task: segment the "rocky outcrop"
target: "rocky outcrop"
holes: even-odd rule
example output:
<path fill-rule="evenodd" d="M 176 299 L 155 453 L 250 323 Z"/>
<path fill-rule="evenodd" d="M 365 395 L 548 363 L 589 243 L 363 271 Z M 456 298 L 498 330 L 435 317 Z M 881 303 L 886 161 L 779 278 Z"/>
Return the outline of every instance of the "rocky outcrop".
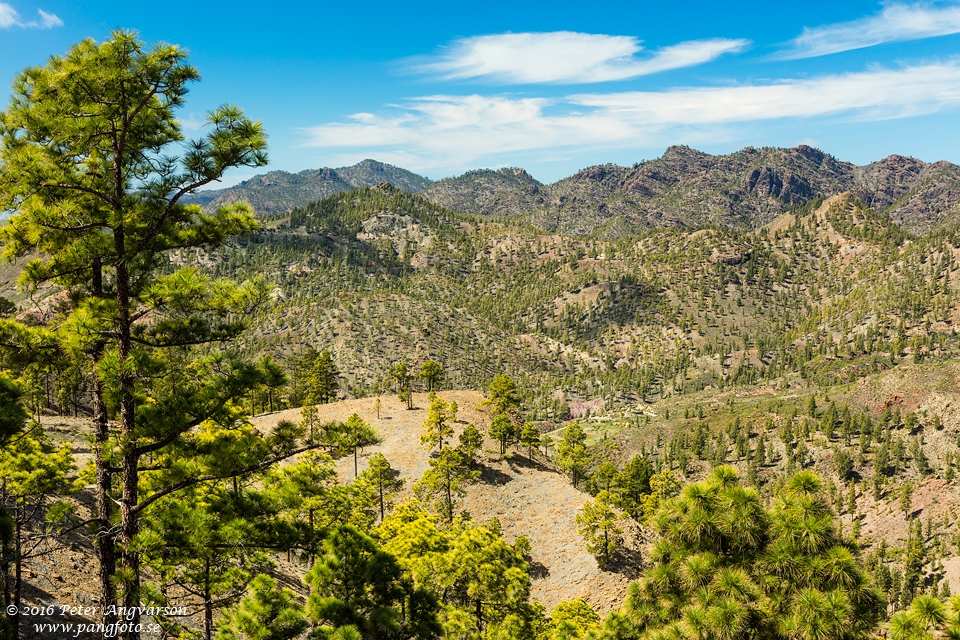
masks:
<path fill-rule="evenodd" d="M 922 233 L 960 213 L 960 168 L 948 162 L 927 163 L 911 158 L 895 155 L 861 168 L 806 145 L 788 149 L 748 147 L 733 154 L 715 156 L 684 146 L 670 146 L 660 158 L 626 167 L 599 165 L 583 169 L 572 176 L 549 185 L 518 184 L 502 178 L 505 172 L 474 172 L 433 184 L 423 195 L 435 203 L 466 213 L 509 217 L 553 231 L 587 234 L 599 229 L 617 229 L 619 233 L 669 225 L 696 227 L 708 224 L 753 228 L 771 221 L 794 207 L 815 199 L 847 191 L 908 230 Z"/>

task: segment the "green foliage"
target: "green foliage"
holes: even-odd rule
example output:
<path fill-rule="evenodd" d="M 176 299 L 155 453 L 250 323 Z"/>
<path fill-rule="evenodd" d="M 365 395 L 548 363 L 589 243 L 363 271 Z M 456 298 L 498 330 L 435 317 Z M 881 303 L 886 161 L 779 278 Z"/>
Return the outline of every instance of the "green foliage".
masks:
<path fill-rule="evenodd" d="M 438 397 L 432 397 L 427 420 L 423 423 L 423 431 L 420 439 L 421 443 L 430 449 L 437 447 L 442 450 L 445 436 L 449 438 L 453 433 L 451 423 L 454 417 L 450 409 L 450 404 Z"/>
<path fill-rule="evenodd" d="M 557 463 L 564 471 L 570 475 L 572 483 L 577 486 L 585 471 L 590 461 L 590 457 L 586 447 L 586 436 L 581 426 L 577 423 L 572 423 L 565 428 L 562 435 L 562 439 L 557 445 Z"/>
<path fill-rule="evenodd" d="M 505 454 L 508 446 L 515 440 L 516 432 L 516 428 L 509 414 L 505 413 L 498 413 L 492 419 L 490 425 L 490 436 L 499 443 L 501 456 Z"/>
<path fill-rule="evenodd" d="M 425 554 L 413 561 L 412 572 L 417 583 L 442 596 L 441 600 L 445 607 L 443 618 L 446 636 L 461 634 L 483 638 L 509 637 L 519 640 L 532 639 L 534 611 L 529 602 L 530 582 L 526 564 L 520 555 L 501 538 L 483 526 L 464 528 L 452 534 L 447 543 L 445 551 Z"/>
<path fill-rule="evenodd" d="M 251 231 L 257 226 L 246 204 L 234 204 L 209 213 L 180 202 L 184 195 L 221 177 L 230 167 L 266 165 L 266 137 L 260 124 L 247 118 L 237 106 L 222 106 L 207 115 L 208 134 L 185 146 L 175 110 L 182 105 L 190 83 L 200 78 L 183 49 L 169 45 L 146 46 L 134 33 L 117 31 L 104 43 L 87 39 L 71 47 L 66 56 L 52 56 L 45 66 L 26 69 L 13 81 L 11 102 L 0 118 L 0 209 L 14 212 L 0 231 L 6 259 L 34 254 L 19 276 L 20 285 L 32 291 L 49 282 L 69 293 L 65 312 L 54 321 L 51 334 L 0 321 L 6 344 L 24 358 L 33 357 L 39 346 L 66 353 L 86 353 L 93 369 L 96 416 L 94 444 L 98 469 L 98 551 L 106 567 L 101 574 L 101 609 L 114 602 L 114 539 L 118 536 L 126 607 L 140 604 L 140 550 L 136 539 L 143 510 L 166 491 L 185 486 L 183 478 L 152 495 L 138 493 L 142 457 L 164 458 L 182 444 L 182 437 L 207 419 L 224 413 L 227 401 L 241 396 L 260 381 L 255 369 L 225 358 L 195 378 L 182 361 L 185 347 L 235 338 L 244 327 L 243 317 L 267 294 L 263 284 L 238 285 L 212 279 L 194 267 L 157 273 L 171 250 L 218 246 L 230 236 Z M 119 465 L 121 525 L 117 536 L 109 514 L 111 464 Z M 119 440 L 107 438 L 107 409 L 119 414 Z"/>
<path fill-rule="evenodd" d="M 75 468 L 71 445 L 65 444 L 55 447 L 46 439 L 38 423 L 32 423 L 28 431 L 12 437 L 0 450 L 0 476 L 3 480 L 0 495 L 0 579 L 4 580 L 4 600 L 19 608 L 24 585 L 22 573 L 24 561 L 48 554 L 50 550 L 62 546 L 63 540 L 54 534 L 73 516 L 73 504 L 56 499 L 71 491 L 72 472 Z M 10 614 L 8 609 L 6 619 L 18 638 L 20 631 L 20 612 Z M 6 407 L 6 420 L 17 414 L 13 407 Z M 11 565 L 14 569 L 12 577 L 7 573 Z"/>
<path fill-rule="evenodd" d="M 891 618 L 889 624 L 889 637 L 893 640 L 922 640 L 936 636 L 945 637 L 951 640 L 960 637 L 960 597 L 950 598 L 946 606 L 934 596 L 928 595 L 920 595 L 913 599 L 909 609 L 895 613 Z"/>
<path fill-rule="evenodd" d="M 549 623 L 540 636 L 553 639 L 558 637 L 557 632 L 562 625 L 571 625 L 573 628 L 566 637 L 583 637 L 586 632 L 597 627 L 600 622 L 600 617 L 587 602 L 580 598 L 574 600 L 561 602 L 557 604 L 550 616 Z"/>
<path fill-rule="evenodd" d="M 656 544 L 651 559 L 654 565 L 632 586 L 620 613 L 609 617 L 605 626 L 612 638 L 653 638 L 682 629 L 697 637 L 742 638 L 758 637 L 815 639 L 868 638 L 879 622 L 883 609 L 880 597 L 853 557 L 839 542 L 831 512 L 820 492 L 822 484 L 814 475 L 804 472 L 792 477 L 769 511 L 763 507 L 756 490 L 741 487 L 732 467 L 717 467 L 706 482 L 687 485 L 678 497 L 665 502 L 653 523 L 661 538 Z"/>
<path fill-rule="evenodd" d="M 390 375 L 396 383 L 397 394 L 402 396 L 405 392 L 408 392 L 408 375 L 409 377 L 408 365 L 404 362 L 399 362 L 390 369 Z M 401 397 L 402 401 L 405 398 Z"/>
<path fill-rule="evenodd" d="M 471 423 L 466 425 L 459 437 L 459 442 L 458 451 L 462 454 L 467 465 L 472 466 L 475 461 L 477 453 L 481 448 L 483 444 L 483 437 L 479 430 Z"/>
<path fill-rule="evenodd" d="M 677 495 L 682 485 L 680 479 L 673 471 L 666 469 L 652 476 L 649 481 L 650 493 L 644 500 L 642 507 L 643 519 L 644 523 L 649 524 L 667 500 Z"/>
<path fill-rule="evenodd" d="M 0 373 L 0 447 L 4 446 L 10 437 L 21 432 L 29 416 L 25 410 L 20 400 L 24 395 L 22 390 L 4 374 Z"/>
<path fill-rule="evenodd" d="M 339 371 L 330 352 L 326 350 L 321 352 L 311 347 L 298 356 L 292 359 L 295 384 L 294 395 L 295 399 L 307 404 L 324 404 L 336 399 L 336 395 L 339 388 Z"/>
<path fill-rule="evenodd" d="M 609 503 L 610 497 L 606 491 L 601 491 L 597 496 L 595 501 L 587 501 L 584 505 L 580 514 L 576 515 L 576 523 L 580 525 L 579 532 L 586 542 L 587 550 L 597 558 L 598 565 L 602 568 L 608 564 L 612 553 L 621 546 L 623 530 L 616 523 L 622 517 L 614 512 Z"/>
<path fill-rule="evenodd" d="M 15 313 L 17 309 L 17 305 L 4 296 L 0 296 L 0 318 L 5 318 Z"/>
<path fill-rule="evenodd" d="M 503 413 L 512 408 L 516 408 L 520 406 L 520 401 L 516 384 L 514 380 L 505 374 L 498 374 L 490 384 L 488 392 L 489 399 L 486 401 L 493 405 L 494 411 L 497 414 Z"/>
<path fill-rule="evenodd" d="M 429 393 L 435 390 L 443 375 L 443 368 L 441 364 L 435 361 L 427 359 L 422 365 L 420 375 L 421 379 L 425 380 L 427 384 L 427 389 Z"/>
<path fill-rule="evenodd" d="M 275 505 L 280 522 L 291 531 L 291 539 L 286 542 L 287 548 L 304 550 L 311 559 L 315 554 L 317 541 L 328 527 L 350 525 L 367 532 L 374 524 L 376 509 L 379 505 L 378 486 L 375 475 L 362 476 L 360 481 L 347 485 L 338 484 L 333 459 L 328 455 L 312 451 L 306 453 L 294 464 L 270 471 L 265 478 L 264 487 L 266 495 Z M 385 501 L 390 482 L 384 479 Z"/>
<path fill-rule="evenodd" d="M 234 607 L 225 611 L 218 624 L 216 640 L 291 640 L 301 634 L 307 627 L 308 623 L 303 617 L 303 612 L 295 602 L 296 594 L 287 588 L 279 589 L 276 580 L 266 575 L 258 575 L 250 582 L 248 594 Z"/>
<path fill-rule="evenodd" d="M 533 457 L 532 451 L 541 445 L 541 437 L 539 429 L 532 423 L 527 422 L 520 433 L 520 445 L 527 448 L 528 452 L 528 459 Z"/>
<path fill-rule="evenodd" d="M 385 518 L 386 506 L 390 504 L 390 498 L 403 488 L 405 480 L 399 477 L 399 472 L 391 467 L 390 463 L 382 453 L 377 453 L 370 460 L 367 468 L 362 475 L 363 480 L 375 488 L 379 504 L 381 522 Z"/>
<path fill-rule="evenodd" d="M 333 529 L 324 539 L 320 558 L 304 579 L 312 588 L 305 610 L 306 619 L 318 627 L 313 633 L 317 638 L 333 638 L 340 627 L 353 626 L 362 637 L 373 640 L 403 637 L 435 638 L 440 635 L 436 601 L 432 595 L 419 588 L 415 588 L 404 578 L 402 569 L 393 556 L 379 548 L 374 540 L 351 527 L 340 526 Z"/>
<path fill-rule="evenodd" d="M 834 450 L 833 459 L 833 465 L 834 469 L 841 479 L 845 481 L 850 480 L 853 476 L 854 469 L 853 464 L 853 460 L 848 450 L 839 448 Z"/>
<path fill-rule="evenodd" d="M 473 471 L 464 465 L 464 456 L 458 451 L 447 446 L 429 460 L 430 467 L 413 487 L 414 492 L 420 500 L 431 502 L 437 512 L 448 522 L 452 522 L 458 503 L 466 493 L 466 486 L 476 480 L 480 475 L 480 471 Z"/>
<path fill-rule="evenodd" d="M 262 374 L 262 385 L 267 389 L 268 395 L 268 406 L 270 412 L 274 411 L 274 397 L 277 392 L 288 384 L 289 378 L 279 364 L 277 364 L 269 355 L 262 357 L 258 364 Z"/>
<path fill-rule="evenodd" d="M 650 481 L 654 473 L 653 466 L 647 458 L 637 455 L 627 464 L 623 471 L 615 477 L 615 492 L 617 499 L 617 504 L 628 514 L 636 520 L 642 520 L 644 513 L 644 506 L 647 497 L 651 492 Z"/>
<path fill-rule="evenodd" d="M 336 437 L 338 443 L 353 451 L 354 463 L 354 477 L 358 477 L 358 452 L 365 447 L 374 445 L 383 441 L 377 434 L 376 431 L 357 414 L 353 413 L 347 420 Z"/>

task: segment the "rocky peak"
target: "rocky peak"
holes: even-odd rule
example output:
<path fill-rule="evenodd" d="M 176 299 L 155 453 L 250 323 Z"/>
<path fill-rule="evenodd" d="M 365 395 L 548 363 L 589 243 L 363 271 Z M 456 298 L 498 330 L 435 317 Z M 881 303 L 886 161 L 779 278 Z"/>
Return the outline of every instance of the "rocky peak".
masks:
<path fill-rule="evenodd" d="M 802 144 L 791 150 L 791 151 L 800 156 L 817 164 L 821 164 L 828 156 L 819 150 Z"/>

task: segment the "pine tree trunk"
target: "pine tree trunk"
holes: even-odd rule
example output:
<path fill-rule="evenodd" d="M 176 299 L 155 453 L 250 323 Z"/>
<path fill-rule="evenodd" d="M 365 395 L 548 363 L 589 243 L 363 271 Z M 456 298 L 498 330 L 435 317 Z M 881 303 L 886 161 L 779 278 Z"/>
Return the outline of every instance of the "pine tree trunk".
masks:
<path fill-rule="evenodd" d="M 378 479 L 380 508 L 381 520 L 381 524 L 383 521 L 385 516 L 384 501 L 384 491 L 382 474 Z"/>
<path fill-rule="evenodd" d="M 105 627 L 114 623 L 116 619 L 114 614 L 109 613 L 116 604 L 115 591 L 111 578 L 116 572 L 116 551 L 114 535 L 111 531 L 111 515 L 113 503 L 109 495 L 112 485 L 112 477 L 106 452 L 109 436 L 108 412 L 104 398 L 105 391 L 103 383 L 94 371 L 93 379 L 94 417 L 94 446 L 96 473 L 95 495 L 97 519 L 96 547 L 99 560 L 99 575 L 100 621 Z M 102 264 L 99 258 L 95 258 L 92 267 L 92 289 L 95 297 L 103 298 Z M 91 357 L 94 362 L 99 362 L 103 352 L 104 346 L 102 342 L 96 345 Z"/>
<path fill-rule="evenodd" d="M 212 598 L 210 592 L 210 564 L 208 558 L 205 562 L 204 606 L 204 634 L 205 640 L 211 640 L 213 620 L 213 613 Z"/>
<path fill-rule="evenodd" d="M 121 261 L 115 267 L 117 314 L 117 340 L 118 354 L 122 372 L 118 377 L 120 405 L 120 438 L 122 450 L 121 467 L 121 557 L 123 567 L 129 572 L 130 582 L 125 585 L 124 602 L 125 611 L 131 611 L 128 621 L 130 629 L 136 629 L 140 624 L 140 558 L 133 543 L 139 530 L 138 516 L 135 510 L 138 501 L 139 455 L 136 448 L 134 382 L 131 375 L 122 369 L 131 356 L 131 317 L 129 275 L 126 264 Z M 118 225 L 114 231 L 114 240 L 116 255 L 125 257 L 126 251 L 123 225 Z M 140 634 L 135 631 L 126 631 L 121 640 L 138 640 Z"/>
<path fill-rule="evenodd" d="M 21 539 L 22 534 L 21 523 L 22 517 L 21 515 L 22 509 L 18 503 L 15 512 L 15 528 L 14 549 L 15 565 L 14 598 L 13 603 L 16 609 L 14 613 L 11 617 L 11 622 L 13 629 L 13 640 L 20 640 L 20 617 L 22 582 Z"/>
<path fill-rule="evenodd" d="M 314 532 L 314 509 L 308 509 L 308 515 L 310 530 L 311 537 L 310 538 L 309 568 L 313 568 L 315 558 L 314 549 L 314 542 L 313 538 Z"/>

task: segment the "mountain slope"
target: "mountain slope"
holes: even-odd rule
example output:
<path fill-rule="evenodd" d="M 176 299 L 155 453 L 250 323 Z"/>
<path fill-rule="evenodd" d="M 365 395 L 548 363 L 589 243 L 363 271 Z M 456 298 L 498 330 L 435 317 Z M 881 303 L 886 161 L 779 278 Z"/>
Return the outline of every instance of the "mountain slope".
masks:
<path fill-rule="evenodd" d="M 618 219 L 620 234 L 667 226 L 701 227 L 708 224 L 750 229 L 768 223 L 798 204 L 848 191 L 911 232 L 924 232 L 942 223 L 960 211 L 960 167 L 947 162 L 926 163 L 896 155 L 862 167 L 843 162 L 803 144 L 793 149 L 747 148 L 732 154 L 715 156 L 681 146 L 669 147 L 662 157 L 627 167 L 599 164 L 550 185 L 512 185 L 508 181 L 477 180 L 472 173 L 436 183 L 423 193 L 428 199 L 459 212 L 480 215 L 495 214 L 547 230 L 584 236 Z"/>
<path fill-rule="evenodd" d="M 591 496 L 576 489 L 550 461 L 538 453 L 529 460 L 523 452 L 503 461 L 498 454 L 481 452 L 477 466 L 481 473 L 478 483 L 470 486 L 460 509 L 466 509 L 474 522 L 485 523 L 495 518 L 500 521 L 504 538 L 512 544 L 520 534 L 527 536 L 531 543 L 532 600 L 541 601 L 549 612 L 561 601 L 583 598 L 602 615 L 619 605 L 625 595 L 630 579 L 639 569 L 639 546 L 646 535 L 634 521 L 625 521 L 631 563 L 618 563 L 609 570 L 600 570 L 594 557 L 586 551 L 575 517 Z M 429 396 L 417 393 L 414 399 L 415 408 L 410 410 L 394 396 L 349 400 L 318 406 L 320 421 L 344 421 L 354 412 L 373 427 L 384 442 L 364 449 L 359 458 L 359 471 L 365 470 L 371 457 L 382 452 L 407 482 L 398 502 L 415 497 L 410 489 L 429 468 L 430 453 L 419 440 L 423 424 L 428 416 Z M 468 422 L 485 433 L 489 430 L 490 410 L 479 406 L 486 398 L 476 391 L 446 391 L 438 394 L 444 400 L 457 402 L 459 408 L 454 440 Z M 300 421 L 300 408 L 254 417 L 255 427 L 266 433 L 281 419 Z M 353 481 L 353 457 L 347 456 L 338 462 L 340 481 Z M 484 449 L 497 449 L 497 444 L 487 438 Z M 375 406 L 379 400 L 381 407 L 379 413 Z"/>
<path fill-rule="evenodd" d="M 252 205 L 257 216 L 267 217 L 287 212 L 298 206 L 302 206 L 334 194 L 386 182 L 406 191 L 420 192 L 432 182 L 428 179 L 403 169 L 368 159 L 352 166 L 333 169 L 305 170 L 294 174 L 283 171 L 275 171 L 256 176 L 233 187 L 221 190 L 201 192 L 193 195 L 190 200 L 208 209 L 238 201 L 246 201 Z"/>

